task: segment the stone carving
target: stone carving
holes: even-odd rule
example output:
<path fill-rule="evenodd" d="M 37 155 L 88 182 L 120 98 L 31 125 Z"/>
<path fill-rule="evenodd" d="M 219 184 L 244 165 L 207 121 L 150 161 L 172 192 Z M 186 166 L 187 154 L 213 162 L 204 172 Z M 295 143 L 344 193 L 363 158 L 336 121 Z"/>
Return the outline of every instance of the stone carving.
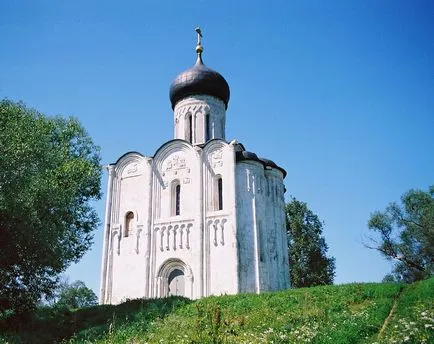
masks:
<path fill-rule="evenodd" d="M 225 242 L 225 223 L 227 223 L 227 219 L 225 218 L 215 218 L 207 222 L 208 223 L 210 236 L 210 240 L 212 237 L 212 241 L 215 247 L 219 245 L 224 246 Z"/>
<path fill-rule="evenodd" d="M 121 177 L 122 179 L 127 178 L 138 176 L 142 174 L 143 172 L 143 167 L 140 162 L 141 161 L 136 160 L 132 160 L 128 165 L 127 164 L 123 170 Z"/>
<path fill-rule="evenodd" d="M 127 174 L 130 175 L 137 172 L 138 170 L 138 165 L 139 164 L 135 163 L 130 165 L 132 166 L 127 169 Z"/>
<path fill-rule="evenodd" d="M 165 171 L 174 170 L 178 170 L 183 169 L 187 166 L 186 165 L 185 159 L 181 159 L 178 155 L 174 155 L 172 159 L 167 161 L 165 169 Z"/>
<path fill-rule="evenodd" d="M 140 236 L 144 226 L 142 225 L 144 224 L 138 224 L 136 227 L 137 232 L 136 235 L 136 241 L 135 250 L 136 254 L 139 254 L 139 250 Z"/>
<path fill-rule="evenodd" d="M 177 248 L 182 249 L 190 249 L 190 234 L 193 224 L 190 222 L 186 223 L 171 225 L 164 225 L 155 227 L 154 230 L 156 234 L 156 237 L 159 243 L 159 248 L 161 252 L 165 251 L 177 250 Z"/>
<path fill-rule="evenodd" d="M 120 224 L 113 224 L 112 227 L 112 232 L 116 232 L 119 233 L 120 231 Z"/>
<path fill-rule="evenodd" d="M 117 254 L 118 255 L 120 255 L 120 250 L 121 234 L 120 236 L 121 230 L 121 226 L 120 224 L 116 224 L 112 226 L 112 241 L 113 249 L 114 247 Z"/>
<path fill-rule="evenodd" d="M 189 184 L 191 181 L 191 179 L 189 178 L 184 178 L 183 180 L 183 184 Z"/>
<path fill-rule="evenodd" d="M 220 149 L 217 150 L 212 153 L 212 156 L 213 160 L 221 159 L 222 157 L 222 150 Z"/>
<path fill-rule="evenodd" d="M 212 164 L 213 168 L 220 167 L 224 166 L 223 165 L 222 155 L 222 151 L 223 150 L 219 149 L 215 151 L 214 151 L 211 156 Z"/>
<path fill-rule="evenodd" d="M 186 248 L 189 249 L 190 249 L 190 228 L 192 227 L 188 226 L 186 228 Z"/>
<path fill-rule="evenodd" d="M 172 226 L 168 226 L 168 227 L 166 231 L 166 237 L 167 241 L 166 246 L 166 250 L 169 250 L 170 248 L 170 238 L 171 234 Z"/>

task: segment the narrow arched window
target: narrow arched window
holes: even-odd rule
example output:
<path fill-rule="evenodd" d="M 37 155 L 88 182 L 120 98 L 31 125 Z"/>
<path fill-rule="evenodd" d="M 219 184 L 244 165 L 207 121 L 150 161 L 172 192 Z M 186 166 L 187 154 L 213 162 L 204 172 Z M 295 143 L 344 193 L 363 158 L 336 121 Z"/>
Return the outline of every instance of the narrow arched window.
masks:
<path fill-rule="evenodd" d="M 176 216 L 180 215 L 180 211 L 181 193 L 181 186 L 179 180 L 176 180 L 172 182 L 172 186 L 171 190 L 172 194 L 171 196 L 172 200 L 171 211 L 171 216 Z"/>
<path fill-rule="evenodd" d="M 175 190 L 175 215 L 180 215 L 180 196 L 181 188 L 180 184 L 177 184 Z"/>
<path fill-rule="evenodd" d="M 222 210 L 223 208 L 223 190 L 222 179 L 220 176 L 217 180 L 217 184 L 218 202 L 218 210 Z"/>
<path fill-rule="evenodd" d="M 193 124 L 192 115 L 190 115 L 192 114 L 188 115 L 188 138 L 190 143 L 193 143 Z"/>
<path fill-rule="evenodd" d="M 125 217 L 125 221 L 124 236 L 127 237 L 128 237 L 131 232 L 133 228 L 134 217 L 134 213 L 132 212 L 128 212 Z"/>
<path fill-rule="evenodd" d="M 210 140 L 211 136 L 210 123 L 210 116 L 211 115 L 207 114 L 205 116 L 205 141 L 206 141 Z"/>

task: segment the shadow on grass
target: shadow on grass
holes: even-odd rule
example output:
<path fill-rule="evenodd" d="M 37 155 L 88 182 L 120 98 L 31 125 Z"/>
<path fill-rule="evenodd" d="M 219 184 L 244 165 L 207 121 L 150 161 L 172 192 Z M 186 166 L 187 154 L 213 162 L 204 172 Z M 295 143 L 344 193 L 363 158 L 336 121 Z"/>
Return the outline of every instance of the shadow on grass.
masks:
<path fill-rule="evenodd" d="M 141 331 L 146 331 L 153 321 L 163 318 L 178 308 L 183 306 L 193 301 L 186 298 L 178 297 L 170 297 L 161 299 L 143 299 L 129 300 L 119 305 L 103 305 L 86 308 L 73 311 L 63 308 L 44 307 L 37 309 L 27 322 L 23 324 L 18 325 L 15 330 L 0 334 L 0 343 L 7 343 L 11 344 L 20 343 L 57 343 L 70 340 L 80 342 L 92 338 L 92 340 L 106 336 L 113 327 L 119 328 L 132 321 L 140 326 Z"/>

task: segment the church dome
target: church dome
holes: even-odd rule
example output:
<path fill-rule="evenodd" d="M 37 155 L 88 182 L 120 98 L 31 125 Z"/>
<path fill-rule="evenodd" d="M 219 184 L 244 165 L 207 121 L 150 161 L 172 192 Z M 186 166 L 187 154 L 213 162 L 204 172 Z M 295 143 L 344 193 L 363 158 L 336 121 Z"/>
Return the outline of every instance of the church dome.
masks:
<path fill-rule="evenodd" d="M 202 60 L 201 51 L 199 51 L 197 60 L 194 66 L 178 75 L 171 84 L 169 96 L 173 109 L 177 102 L 191 95 L 207 95 L 215 97 L 223 101 L 227 109 L 230 93 L 229 85 L 222 75 L 215 71 L 205 66 Z"/>

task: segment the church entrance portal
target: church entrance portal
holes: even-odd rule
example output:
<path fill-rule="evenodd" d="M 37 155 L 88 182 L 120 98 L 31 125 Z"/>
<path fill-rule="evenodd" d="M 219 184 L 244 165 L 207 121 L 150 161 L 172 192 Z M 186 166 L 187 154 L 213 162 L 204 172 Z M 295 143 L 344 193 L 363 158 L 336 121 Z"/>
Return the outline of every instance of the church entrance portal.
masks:
<path fill-rule="evenodd" d="M 182 296 L 192 298 L 193 284 L 193 276 L 190 267 L 182 261 L 178 259 L 170 259 L 163 263 L 158 272 L 156 296 L 158 297 L 175 296 Z"/>
<path fill-rule="evenodd" d="M 184 272 L 179 269 L 175 269 L 169 274 L 168 281 L 168 295 L 170 296 L 174 295 L 175 296 L 185 296 L 185 287 Z"/>

